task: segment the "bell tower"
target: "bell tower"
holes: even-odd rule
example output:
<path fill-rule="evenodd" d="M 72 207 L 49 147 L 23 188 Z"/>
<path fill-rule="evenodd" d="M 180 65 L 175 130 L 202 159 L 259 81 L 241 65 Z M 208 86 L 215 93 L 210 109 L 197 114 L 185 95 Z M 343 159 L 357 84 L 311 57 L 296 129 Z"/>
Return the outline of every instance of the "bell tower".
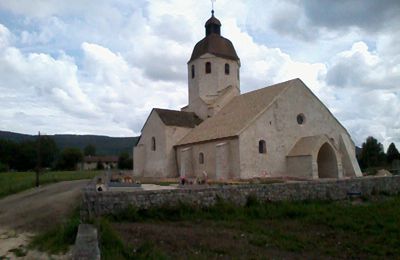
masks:
<path fill-rule="evenodd" d="M 240 95 L 240 60 L 231 41 L 221 36 L 221 23 L 214 15 L 214 10 L 212 10 L 212 14 L 205 24 L 205 37 L 195 45 L 190 59 L 188 62 L 188 81 L 189 105 L 181 109 L 185 111 L 195 112 L 200 118 L 205 119 L 212 116 L 216 113 L 235 96 Z"/>

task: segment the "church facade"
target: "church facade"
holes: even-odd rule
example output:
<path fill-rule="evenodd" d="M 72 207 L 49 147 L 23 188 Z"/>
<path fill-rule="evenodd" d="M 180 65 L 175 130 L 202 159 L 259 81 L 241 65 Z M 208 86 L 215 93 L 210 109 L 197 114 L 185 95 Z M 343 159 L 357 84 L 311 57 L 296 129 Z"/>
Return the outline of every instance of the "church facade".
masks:
<path fill-rule="evenodd" d="M 146 177 L 181 177 L 194 178 L 207 175 L 209 179 L 247 179 L 257 177 L 291 177 L 312 179 L 329 178 L 358 177 L 362 175 L 355 156 L 355 147 L 348 132 L 324 105 L 300 79 L 294 79 L 240 95 L 240 60 L 231 41 L 221 36 L 221 24 L 212 12 L 212 17 L 205 23 L 206 35 L 195 46 L 188 64 L 188 85 L 189 103 L 179 111 L 155 108 L 151 112 L 141 131 L 141 137 L 134 149 L 134 175 Z"/>

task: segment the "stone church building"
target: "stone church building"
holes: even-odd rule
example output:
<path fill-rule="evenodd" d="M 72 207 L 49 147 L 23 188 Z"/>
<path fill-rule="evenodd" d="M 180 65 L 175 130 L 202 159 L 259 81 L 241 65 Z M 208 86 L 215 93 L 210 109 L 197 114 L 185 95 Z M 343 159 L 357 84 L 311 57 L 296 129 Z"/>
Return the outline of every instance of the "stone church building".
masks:
<path fill-rule="evenodd" d="M 155 108 L 151 112 L 141 131 L 140 140 L 134 148 L 134 176 L 153 177 L 182 177 L 193 178 L 207 175 L 209 179 L 246 179 L 256 177 L 293 177 L 314 179 L 327 178 L 360 177 L 361 173 L 355 155 L 355 147 L 348 132 L 332 114 L 328 109 L 300 79 L 294 79 L 240 95 L 240 60 L 231 41 L 221 36 L 221 24 L 212 11 L 212 16 L 205 24 L 206 36 L 196 44 L 188 63 L 188 85 L 189 103 L 179 111 Z"/>

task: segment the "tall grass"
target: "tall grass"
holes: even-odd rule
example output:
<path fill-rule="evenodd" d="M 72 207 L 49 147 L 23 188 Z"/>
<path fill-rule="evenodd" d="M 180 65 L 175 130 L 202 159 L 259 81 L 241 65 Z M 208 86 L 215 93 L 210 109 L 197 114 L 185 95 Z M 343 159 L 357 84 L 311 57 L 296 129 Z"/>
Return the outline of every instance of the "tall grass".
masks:
<path fill-rule="evenodd" d="M 11 194 L 19 192 L 24 190 L 29 189 L 35 186 L 36 174 L 35 172 L 8 172 L 6 173 L 0 173 L 0 198 L 4 197 Z M 40 175 L 40 185 L 41 185 L 63 181 L 85 179 L 90 179 L 94 177 L 101 172 L 95 171 L 55 171 L 53 172 L 45 172 Z"/>
<path fill-rule="evenodd" d="M 67 218 L 63 223 L 59 224 L 40 234 L 35 236 L 30 243 L 30 247 L 37 249 L 41 251 L 45 251 L 53 254 L 64 253 L 68 250 L 70 246 L 74 244 L 79 225 L 81 223 L 80 218 L 79 212 L 79 208 L 76 208 Z"/>
<path fill-rule="evenodd" d="M 199 221 L 207 221 L 211 223 L 218 223 L 219 227 L 246 234 L 250 244 L 261 247 L 269 246 L 276 249 L 293 252 L 316 252 L 327 256 L 358 258 L 364 256 L 381 258 L 386 257 L 400 256 L 400 235 L 400 195 L 390 197 L 383 196 L 376 200 L 365 201 L 358 205 L 353 205 L 351 201 L 329 202 L 314 201 L 304 202 L 281 202 L 261 203 L 250 197 L 246 206 L 239 207 L 222 200 L 218 201 L 216 205 L 208 208 L 200 208 L 182 204 L 175 207 L 166 207 L 141 210 L 131 207 L 108 217 L 111 222 L 141 222 L 154 221 L 158 222 L 183 221 L 195 223 Z"/>

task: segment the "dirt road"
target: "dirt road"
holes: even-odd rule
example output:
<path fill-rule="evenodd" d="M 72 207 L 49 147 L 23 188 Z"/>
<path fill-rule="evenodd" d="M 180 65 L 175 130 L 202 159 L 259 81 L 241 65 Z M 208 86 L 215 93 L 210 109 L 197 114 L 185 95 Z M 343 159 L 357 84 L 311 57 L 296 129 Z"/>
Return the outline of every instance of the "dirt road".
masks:
<path fill-rule="evenodd" d="M 62 221 L 75 207 L 79 205 L 79 201 L 81 194 L 81 190 L 89 180 L 72 181 L 62 182 L 28 190 L 17 194 L 12 195 L 0 200 L 0 258 L 6 254 L 11 249 L 21 246 L 25 246 L 28 242 L 31 235 L 39 231 L 47 229 Z"/>
<path fill-rule="evenodd" d="M 75 181 L 62 182 L 33 189 L 9 196 L 1 200 L 0 201 L 0 227 L 25 231 L 38 231 L 49 226 L 49 220 L 52 224 L 62 220 L 62 219 L 72 208 L 76 206 L 81 195 L 81 190 L 89 180 L 79 180 Z"/>

